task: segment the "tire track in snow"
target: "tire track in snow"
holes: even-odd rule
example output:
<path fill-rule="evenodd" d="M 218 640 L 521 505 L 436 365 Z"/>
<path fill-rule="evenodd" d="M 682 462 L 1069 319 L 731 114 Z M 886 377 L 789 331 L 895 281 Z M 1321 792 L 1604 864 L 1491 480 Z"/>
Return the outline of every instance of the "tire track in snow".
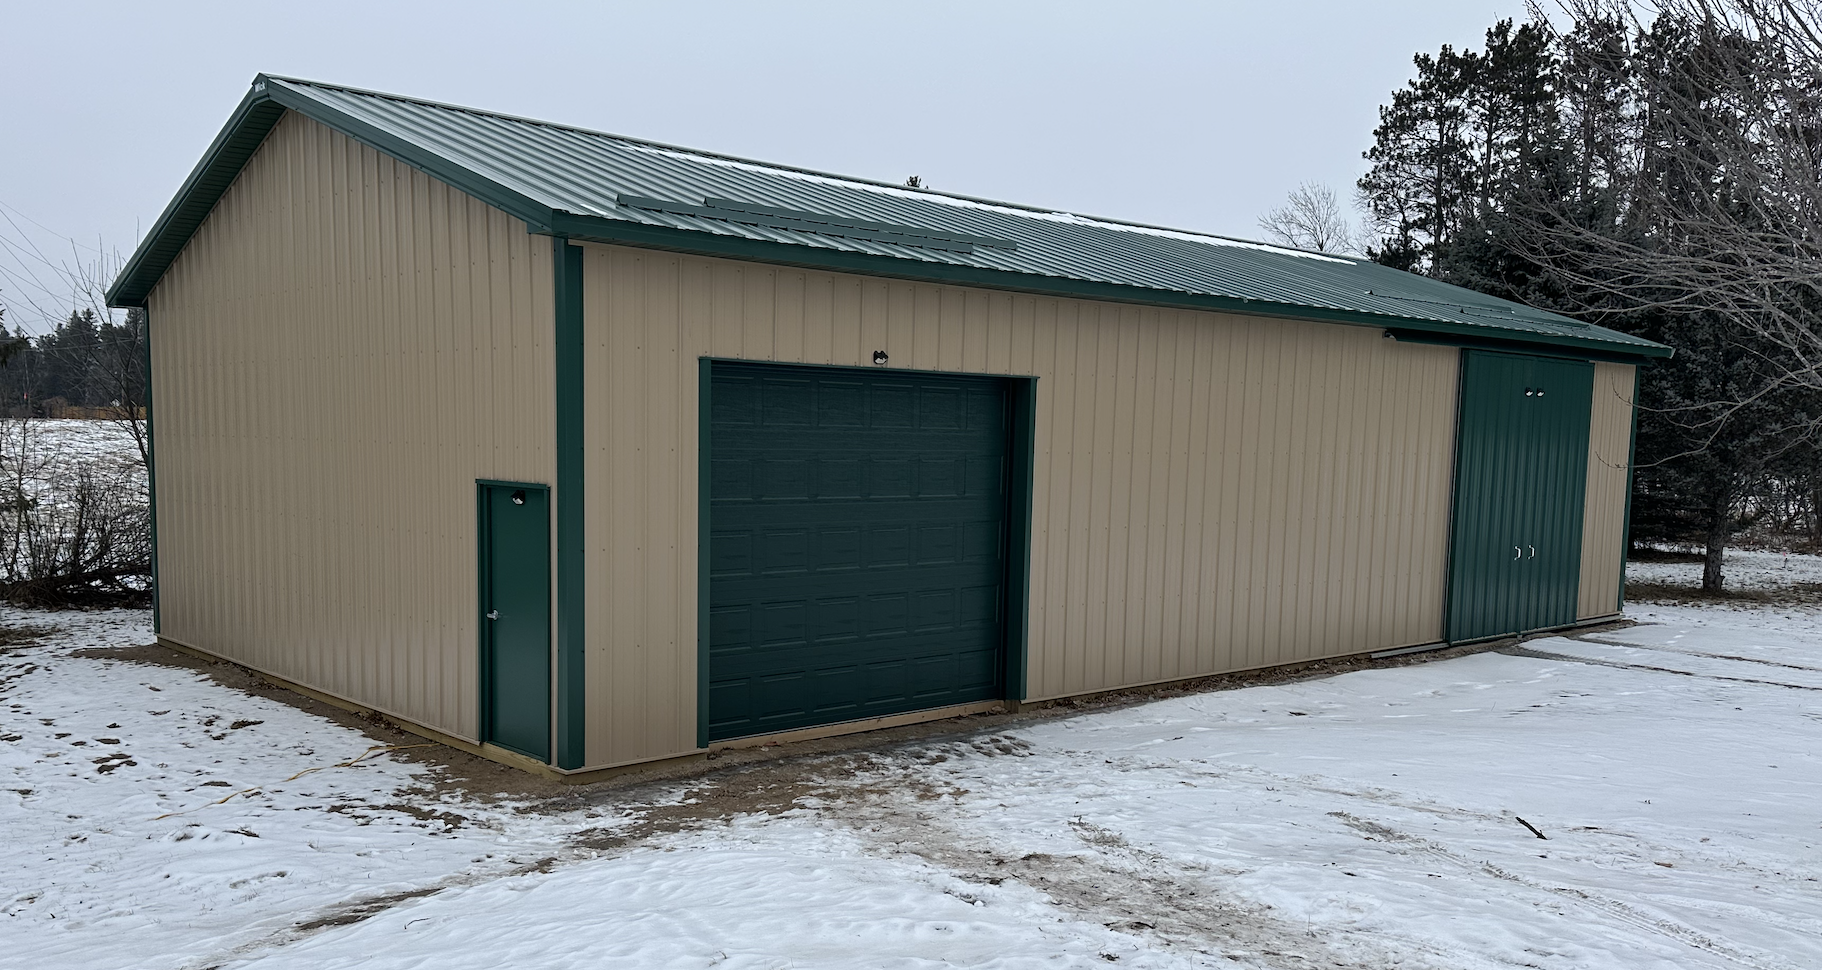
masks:
<path fill-rule="evenodd" d="M 1017 738 L 986 738 L 923 749 L 923 764 L 879 759 L 873 777 L 845 795 L 824 817 L 845 824 L 887 852 L 911 854 L 965 881 L 995 884 L 1011 879 L 1047 895 L 1055 906 L 1116 930 L 1146 936 L 1165 947 L 1276 969 L 1320 967 L 1338 970 L 1381 970 L 1392 965 L 1417 970 L 1464 970 L 1461 957 L 1415 939 L 1387 939 L 1385 934 L 1327 925 L 1320 932 L 1281 920 L 1268 905 L 1250 902 L 1223 890 L 1217 877 L 1239 873 L 1215 870 L 1134 845 L 1118 833 L 1078 818 L 1065 823 L 1083 848 L 1080 852 L 1020 852 L 973 834 L 931 809 L 946 795 L 966 794 L 928 769 L 951 758 L 1022 756 L 1029 745 Z M 1345 947 L 1330 943 L 1345 938 Z"/>
<path fill-rule="evenodd" d="M 1691 925 L 1599 893 L 1567 886 L 1553 886 L 1518 874 L 1493 863 L 1450 850 L 1435 841 L 1362 819 L 1349 812 L 1333 811 L 1325 813 L 1368 835 L 1448 862 L 1457 870 L 1485 875 L 1548 895 L 1551 899 L 1567 899 L 1609 916 L 1618 922 L 1711 954 L 1748 970 L 1800 970 L 1798 966 L 1710 935 Z M 1187 762 L 1128 757 L 1131 771 L 1171 770 L 1188 777 L 1248 784 L 1294 794 L 1337 797 L 1455 821 L 1480 823 L 1501 828 L 1514 827 L 1516 816 L 1434 803 L 1385 789 L 1351 787 L 1319 775 L 1290 776 L 1249 765 L 1213 765 L 1204 761 Z M 1601 829 L 1578 831 L 1626 841 L 1624 855 L 1644 863 L 1653 856 L 1684 856 L 1695 850 L 1662 845 L 1629 833 Z M 1798 935 L 1812 935 L 1817 927 L 1762 911 L 1702 900 L 1697 906 L 1722 909 Z M 1704 858 L 1709 867 L 1730 869 L 1768 882 L 1799 883 L 1801 879 L 1735 859 Z M 1442 953 L 1415 941 L 1391 936 L 1399 948 L 1420 947 L 1445 958 L 1444 966 L 1460 968 L 1461 952 Z M 1100 753 L 1074 752 L 1088 768 L 1103 760 Z M 1078 834 L 1096 831 L 1120 838 L 1106 829 L 1070 822 Z M 1479 957 L 1508 963 L 1499 953 L 1478 953 Z M 1367 931 L 1379 942 L 1389 939 L 1383 931 Z M 1343 928 L 1329 926 L 1327 933 L 1347 933 Z M 1533 966 L 1527 963 L 1509 963 L 1513 966 Z"/>
<path fill-rule="evenodd" d="M 1699 672 L 1646 664 L 1629 663 L 1611 659 L 1580 656 L 1525 647 L 1508 647 L 1496 651 L 1510 656 L 1552 660 L 1610 667 L 1620 669 L 1649 671 L 1720 682 L 1740 683 L 1800 690 L 1822 692 L 1822 686 L 1789 683 L 1782 681 Z"/>
<path fill-rule="evenodd" d="M 504 869 L 453 874 L 418 887 L 356 898 L 327 906 L 297 917 L 269 934 L 193 960 L 183 965 L 182 970 L 214 970 L 295 944 L 327 931 L 356 924 L 382 915 L 402 904 L 448 891 L 536 873 L 548 873 L 556 865 L 595 857 L 598 853 L 570 853 L 574 858 L 562 859 L 554 856 Z"/>
<path fill-rule="evenodd" d="M 1232 765 L 1228 771 L 1194 771 L 1193 777 L 1220 779 L 1236 775 L 1252 777 L 1258 783 L 1357 800 L 1455 821 L 1470 820 L 1505 829 L 1516 825 L 1516 814 L 1490 812 L 1429 802 L 1384 789 L 1349 787 L 1319 775 L 1291 776 L 1247 765 Z M 1584 838 L 1593 836 L 1625 842 L 1603 846 L 1602 850 L 1645 863 L 1657 858 L 1697 858 L 1706 870 L 1722 870 L 1747 876 L 1758 883 L 1781 884 L 1789 891 L 1815 892 L 1814 879 L 1800 874 L 1758 865 L 1739 857 L 1708 851 L 1699 845 L 1672 845 L 1613 828 L 1584 826 L 1564 829 Z M 1815 935 L 1822 931 L 1822 921 L 1804 923 L 1776 917 L 1761 908 L 1741 907 L 1715 900 L 1702 900 L 1702 906 L 1740 913 L 1798 934 Z M 1331 816 L 1342 817 L 1341 813 L 1329 812 Z"/>
<path fill-rule="evenodd" d="M 1682 650 L 1660 645 L 1644 645 L 1600 638 L 1590 635 L 1568 637 L 1569 639 L 1608 646 L 1681 655 L 1700 658 L 1749 663 L 1801 671 L 1822 673 L 1822 667 L 1787 663 L 1767 659 L 1689 650 Z"/>
<path fill-rule="evenodd" d="M 1750 970 L 1806 970 L 1770 954 L 1752 953 L 1736 945 L 1717 939 L 1671 917 L 1649 913 L 1629 903 L 1582 889 L 1549 885 L 1513 872 L 1490 861 L 1472 858 L 1428 839 L 1340 811 L 1326 813 L 1363 833 L 1385 841 L 1415 849 L 1424 855 L 1446 861 L 1461 869 L 1480 873 L 1558 898 L 1564 898 L 1600 911 L 1621 922 L 1658 934 L 1681 944 L 1713 954 Z"/>

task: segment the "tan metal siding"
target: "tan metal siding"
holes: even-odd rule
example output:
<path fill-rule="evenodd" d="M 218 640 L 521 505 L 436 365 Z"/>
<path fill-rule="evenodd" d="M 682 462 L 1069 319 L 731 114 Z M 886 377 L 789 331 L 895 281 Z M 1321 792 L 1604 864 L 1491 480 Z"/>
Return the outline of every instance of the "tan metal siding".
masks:
<path fill-rule="evenodd" d="M 605 765 L 682 753 L 696 744 L 698 362 L 701 356 L 857 366 L 884 348 L 895 367 L 1038 377 L 1031 575 L 1030 696 L 1036 699 L 1439 640 L 1441 629 L 1458 358 L 1454 349 L 1385 341 L 1377 330 L 1036 297 L 591 245 L 585 260 L 589 764 Z"/>
<path fill-rule="evenodd" d="M 1577 617 L 1583 619 L 1612 615 L 1620 611 L 1620 587 L 1624 565 L 1625 521 L 1629 482 L 1635 365 L 1597 362 L 1595 366 Z"/>
<path fill-rule="evenodd" d="M 551 248 L 548 238 L 529 235 L 524 223 L 294 113 L 283 118 L 150 296 L 154 357 L 161 624 L 172 639 L 471 740 L 478 732 L 475 478 L 552 482 L 554 478 Z"/>

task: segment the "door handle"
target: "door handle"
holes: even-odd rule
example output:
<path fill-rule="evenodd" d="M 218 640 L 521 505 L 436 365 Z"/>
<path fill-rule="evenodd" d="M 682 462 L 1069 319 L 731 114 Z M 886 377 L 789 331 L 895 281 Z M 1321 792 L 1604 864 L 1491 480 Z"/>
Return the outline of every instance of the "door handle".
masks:
<path fill-rule="evenodd" d="M 1523 558 L 1522 550 L 1519 546 L 1515 546 L 1515 562 Z"/>
<path fill-rule="evenodd" d="M 1529 546 L 1530 552 L 1529 558 L 1534 559 L 1536 558 L 1536 553 L 1535 546 Z"/>
<path fill-rule="evenodd" d="M 485 615 L 488 620 L 496 620 L 500 618 L 500 613 L 496 608 Z"/>

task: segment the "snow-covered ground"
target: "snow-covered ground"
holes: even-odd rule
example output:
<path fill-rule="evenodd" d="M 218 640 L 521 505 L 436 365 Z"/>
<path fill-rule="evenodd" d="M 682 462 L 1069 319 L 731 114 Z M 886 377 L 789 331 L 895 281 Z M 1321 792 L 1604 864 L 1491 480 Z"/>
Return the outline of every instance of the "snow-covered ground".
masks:
<path fill-rule="evenodd" d="M 633 967 L 1063 967 L 1740 968 L 1822 967 L 1822 628 L 1814 612 L 1648 605 L 1633 628 L 1528 641 L 1521 649 L 999 723 L 994 729 L 805 759 L 790 785 L 774 760 L 762 785 L 747 767 L 653 788 L 599 788 L 553 806 L 484 799 L 438 784 L 440 769 L 398 760 L 361 732 L 177 668 L 72 653 L 80 648 L 147 641 L 143 613 L 8 614 L 5 623 L 59 623 L 65 630 L 0 656 L 0 966 L 40 968 Z M 771 792 L 772 805 L 726 816 L 704 806 L 739 786 Z"/>
<path fill-rule="evenodd" d="M 1806 585 L 1822 584 L 1822 556 L 1736 549 L 1728 549 L 1723 558 L 1724 589 L 1729 591 L 1784 592 Z M 1631 561 L 1626 566 L 1627 583 L 1696 591 L 1700 588 L 1703 569 L 1702 562 Z"/>
<path fill-rule="evenodd" d="M 71 419 L 32 419 L 0 418 L 0 443 L 8 453 L 16 450 L 22 435 L 29 437 L 34 457 L 51 464 L 95 463 L 110 467 L 127 467 L 139 457 L 130 430 L 122 423 L 105 420 Z"/>

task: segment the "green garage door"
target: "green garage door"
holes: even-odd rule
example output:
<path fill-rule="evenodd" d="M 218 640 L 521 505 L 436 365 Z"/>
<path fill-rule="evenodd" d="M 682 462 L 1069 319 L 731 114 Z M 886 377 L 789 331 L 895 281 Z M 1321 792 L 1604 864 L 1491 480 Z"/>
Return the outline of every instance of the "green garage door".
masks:
<path fill-rule="evenodd" d="M 1592 363 L 1468 350 L 1463 364 L 1451 563 L 1448 640 L 1466 641 L 1571 624 L 1576 618 L 1593 377 Z"/>
<path fill-rule="evenodd" d="M 1000 379 L 715 362 L 710 395 L 708 737 L 717 740 L 1004 697 L 1008 403 L 1007 383 Z"/>

